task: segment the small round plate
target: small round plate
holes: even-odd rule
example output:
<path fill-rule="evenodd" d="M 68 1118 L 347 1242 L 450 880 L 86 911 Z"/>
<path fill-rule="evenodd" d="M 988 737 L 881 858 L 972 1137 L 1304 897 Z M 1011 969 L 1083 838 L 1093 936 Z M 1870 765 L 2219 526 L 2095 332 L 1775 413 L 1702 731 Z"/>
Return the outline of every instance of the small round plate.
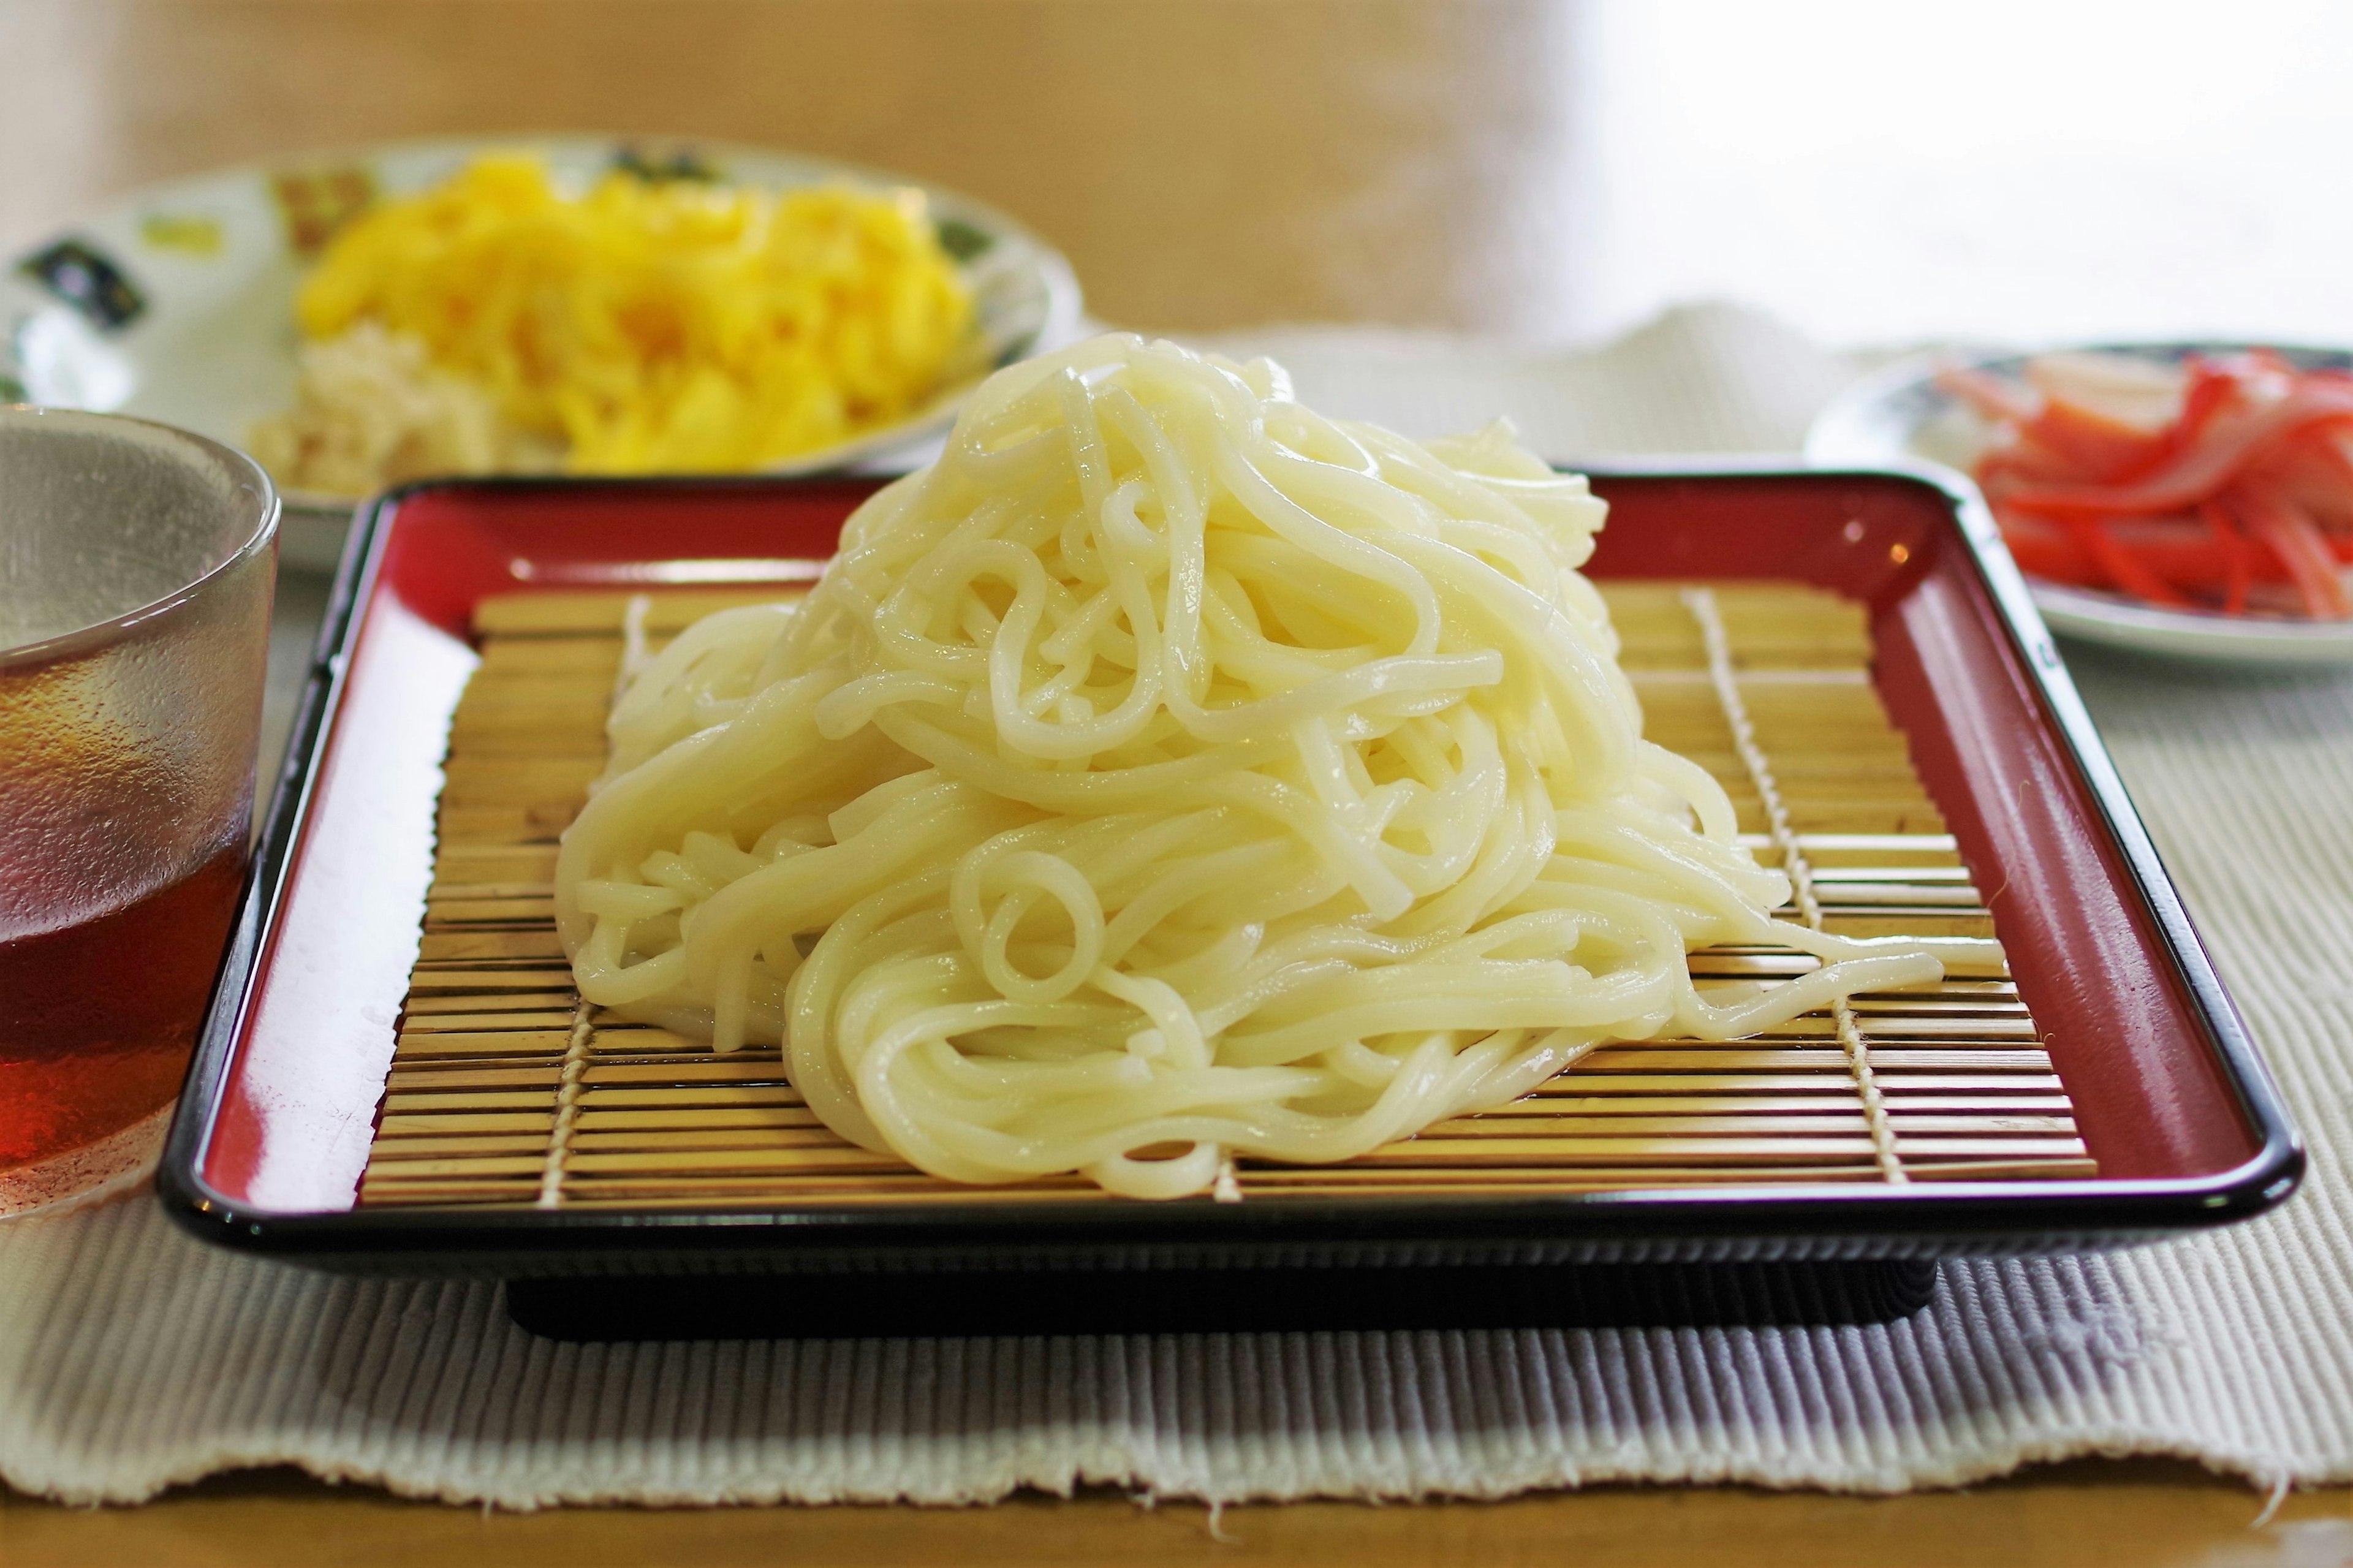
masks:
<path fill-rule="evenodd" d="M 982 373 L 1073 337 L 1080 318 L 1081 292 L 1065 258 L 994 208 L 921 182 L 819 158 L 702 141 L 574 135 L 418 140 L 293 157 L 185 178 L 143 190 L 14 256 L 0 272 L 0 399 L 133 414 L 243 447 L 253 424 L 292 403 L 300 343 L 292 300 L 302 272 L 342 223 L 380 198 L 427 189 L 489 150 L 528 150 L 543 156 L 558 179 L 585 183 L 611 167 L 775 189 L 831 181 L 923 189 L 945 247 L 957 258 L 975 294 Z M 895 424 L 773 466 L 772 472 L 806 474 L 874 460 L 944 428 L 978 374 L 942 391 Z M 288 560 L 332 567 L 355 497 L 290 491 L 281 549 Z"/>
<path fill-rule="evenodd" d="M 1876 467 L 1894 460 L 1928 461 L 1953 469 L 1965 479 L 1992 434 L 1989 426 L 1936 381 L 1939 373 L 1961 364 L 2015 377 L 2032 354 L 2024 353 L 1925 354 L 1895 363 L 1845 390 L 1817 417 L 1808 434 L 1805 455 L 1815 467 Z M 2053 632 L 2077 640 L 2169 657 L 2253 665 L 2327 665 L 2353 663 L 2353 623 L 2159 609 L 2126 597 L 2045 583 L 2029 576 L 2027 581 L 2035 603 Z M 2301 369 L 2353 370 L 2353 351 L 2231 342 L 2177 342 L 2090 345 L 2089 350 L 2173 362 L 2195 354 L 2224 354 L 2265 345 Z"/>

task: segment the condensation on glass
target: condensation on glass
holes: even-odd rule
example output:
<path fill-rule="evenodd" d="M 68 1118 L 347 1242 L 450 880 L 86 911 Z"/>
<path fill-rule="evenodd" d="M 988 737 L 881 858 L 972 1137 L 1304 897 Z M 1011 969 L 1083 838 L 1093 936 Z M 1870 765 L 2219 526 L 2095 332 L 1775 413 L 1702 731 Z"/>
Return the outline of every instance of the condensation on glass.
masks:
<path fill-rule="evenodd" d="M 153 1156 L 184 1071 L 225 942 L 247 854 L 274 572 L 275 494 L 260 469 L 242 455 L 186 433 L 134 420 L 55 410 L 0 407 L 0 1215 L 26 1211 L 133 1177 Z"/>

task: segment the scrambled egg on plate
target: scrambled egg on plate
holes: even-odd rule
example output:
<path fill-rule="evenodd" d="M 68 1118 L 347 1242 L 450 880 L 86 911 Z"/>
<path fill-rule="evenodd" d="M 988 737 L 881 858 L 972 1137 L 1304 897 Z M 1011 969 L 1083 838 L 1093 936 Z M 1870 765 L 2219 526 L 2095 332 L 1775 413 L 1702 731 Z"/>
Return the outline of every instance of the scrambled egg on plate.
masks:
<path fill-rule="evenodd" d="M 974 335 L 971 295 L 928 220 L 921 193 L 824 185 L 772 193 L 611 173 L 579 197 L 562 193 L 535 157 L 486 156 L 436 188 L 375 207 L 338 235 L 300 291 L 297 316 L 307 339 L 298 407 L 254 431 L 255 453 L 289 485 L 351 493 L 428 472 L 559 468 L 580 473 L 747 469 L 847 439 L 902 416 L 942 384 Z"/>

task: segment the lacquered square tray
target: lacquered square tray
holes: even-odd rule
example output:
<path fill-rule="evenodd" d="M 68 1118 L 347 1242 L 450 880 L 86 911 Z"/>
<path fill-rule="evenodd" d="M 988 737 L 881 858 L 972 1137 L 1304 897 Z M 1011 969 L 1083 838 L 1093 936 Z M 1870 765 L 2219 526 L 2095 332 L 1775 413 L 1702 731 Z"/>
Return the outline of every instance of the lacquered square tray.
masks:
<path fill-rule="evenodd" d="M 1752 1042 L 1605 1049 L 1508 1113 L 1461 1120 L 1343 1167 L 1245 1169 L 1241 1203 L 1115 1201 L 1071 1183 L 959 1189 L 839 1142 L 805 1113 L 772 1052 L 723 1058 L 581 1007 L 548 924 L 543 868 L 598 759 L 598 722 L 624 636 L 659 636 L 710 603 L 797 591 L 814 579 L 869 481 L 447 482 L 391 494 L 357 524 L 237 928 L 158 1178 L 170 1211 L 210 1241 L 343 1270 L 509 1275 L 1385 1264 L 1493 1268 L 1519 1264 L 1902 1258 L 2118 1245 L 2258 1213 L 2293 1190 L 2303 1157 L 2277 1097 L 1975 497 L 1906 475 L 1715 470 L 1598 477 L 1612 512 L 1590 572 L 1612 596 L 1654 735 L 1708 758 L 1757 827 L 1771 794 L 1834 929 L 1994 935 L 2008 963 L 1926 995 L 1875 997 Z M 1717 742 L 1733 710 L 1778 750 L 1769 776 Z M 1733 950 L 1694 956 L 1694 973 L 1773 974 L 1780 955 Z"/>

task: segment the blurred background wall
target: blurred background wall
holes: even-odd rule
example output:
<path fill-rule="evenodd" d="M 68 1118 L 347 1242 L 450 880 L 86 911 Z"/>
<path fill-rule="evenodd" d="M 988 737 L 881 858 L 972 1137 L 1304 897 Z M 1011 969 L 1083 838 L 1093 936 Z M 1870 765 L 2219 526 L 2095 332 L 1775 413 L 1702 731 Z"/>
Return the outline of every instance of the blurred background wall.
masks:
<path fill-rule="evenodd" d="M 730 137 L 838 154 L 933 178 L 1007 206 L 1068 250 L 1103 318 L 1144 328 L 1208 330 L 1281 321 L 1371 321 L 1548 341 L 1605 337 L 1682 300 L 1744 300 L 1831 343 L 1968 336 L 2024 340 L 2209 333 L 2353 341 L 2353 215 L 2340 166 L 2353 141 L 2353 6 L 2339 1 L 1976 0 L 1957 8 L 1857 0 L 0 0 L 0 247 L 11 248 L 141 181 L 269 154 L 408 133 L 602 129 Z"/>
<path fill-rule="evenodd" d="M 10 107 L 0 153 L 0 251 L 141 182 L 292 150 L 424 132 L 607 130 L 730 138 L 837 155 L 930 178 L 1001 205 L 1066 249 L 1103 319 L 1169 331 L 1290 320 L 1369 320 L 1553 338 L 1570 330 L 1575 310 L 1559 258 L 1568 203 L 1570 112 L 1562 84 L 1577 13 L 1551 0 L 0 0 L 0 100 Z"/>

